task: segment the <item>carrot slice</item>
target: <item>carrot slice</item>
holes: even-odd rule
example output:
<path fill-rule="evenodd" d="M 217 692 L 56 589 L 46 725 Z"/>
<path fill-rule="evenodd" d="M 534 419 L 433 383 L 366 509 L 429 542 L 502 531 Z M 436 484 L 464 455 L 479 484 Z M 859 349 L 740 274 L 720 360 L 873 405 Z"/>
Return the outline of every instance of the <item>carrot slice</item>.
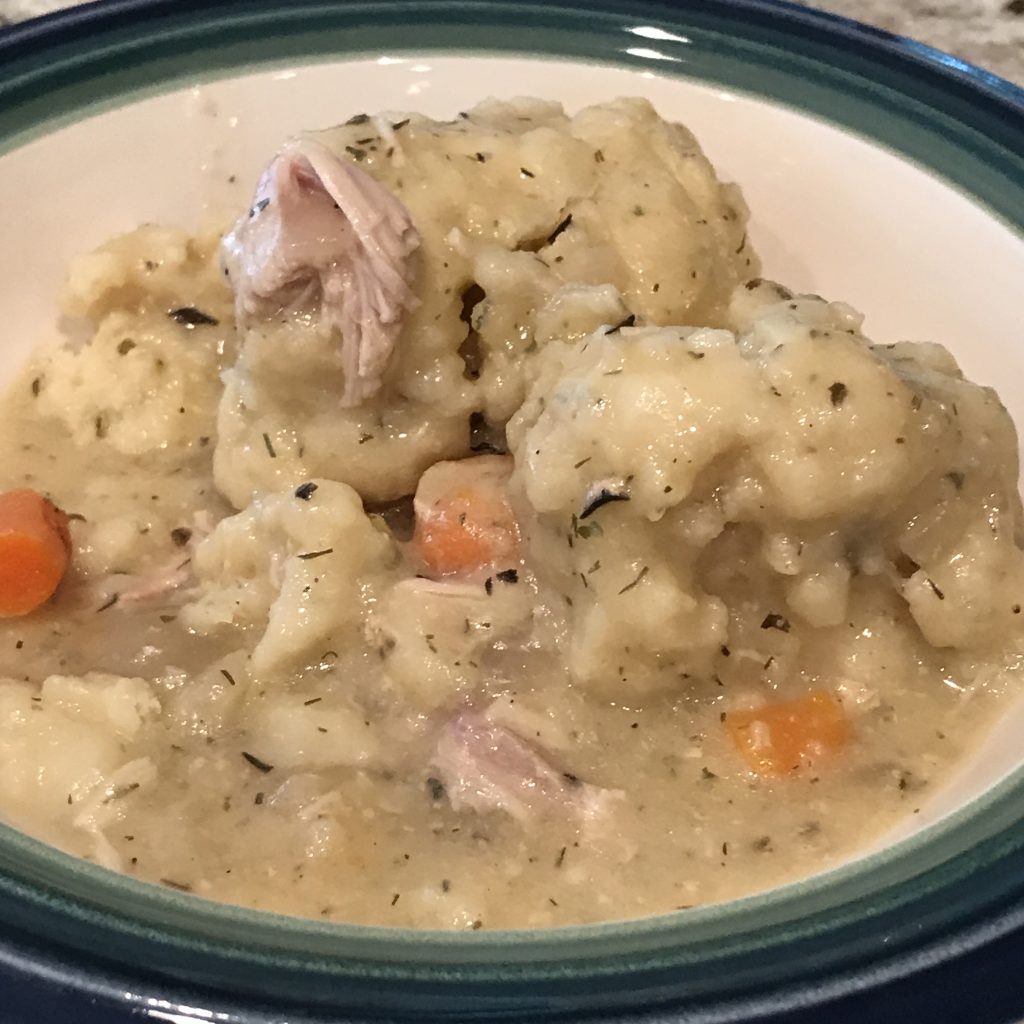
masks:
<path fill-rule="evenodd" d="M 414 501 L 416 519 L 411 551 L 426 575 L 434 579 L 448 577 L 469 578 L 496 567 L 503 568 L 518 564 L 519 529 L 507 498 L 505 487 L 510 469 L 510 459 L 496 456 L 482 456 L 457 462 L 438 463 L 424 474 Z"/>
<path fill-rule="evenodd" d="M 850 739 L 850 726 L 838 701 L 826 691 L 818 690 L 806 696 L 753 709 L 730 712 L 726 721 L 726 727 L 732 741 L 752 769 L 763 776 L 782 776 L 806 767 L 811 767 L 821 760 L 839 752 Z"/>
<path fill-rule="evenodd" d="M 430 576 L 453 576 L 467 577 L 488 567 L 503 564 L 512 564 L 518 561 L 516 533 L 510 510 L 505 502 L 496 500 L 491 495 L 463 487 L 436 503 L 429 518 L 417 520 L 413 543 L 418 558 Z"/>
<path fill-rule="evenodd" d="M 51 597 L 64 576 L 70 563 L 71 542 L 67 516 L 43 496 L 30 489 L 17 489 L 0 494 L 0 618 L 22 616 L 36 609 Z"/>

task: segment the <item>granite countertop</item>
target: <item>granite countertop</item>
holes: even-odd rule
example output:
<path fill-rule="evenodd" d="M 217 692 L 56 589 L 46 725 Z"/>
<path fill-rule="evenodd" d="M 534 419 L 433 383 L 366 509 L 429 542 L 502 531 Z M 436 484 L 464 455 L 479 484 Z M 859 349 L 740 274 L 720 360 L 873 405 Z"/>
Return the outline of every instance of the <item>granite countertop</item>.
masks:
<path fill-rule="evenodd" d="M 817 0 L 808 5 L 831 11 L 921 41 L 995 73 L 1024 87 L 1024 0 Z"/>
<path fill-rule="evenodd" d="M 911 37 L 948 52 L 1024 86 L 1024 0 L 815 0 L 808 4 L 874 25 L 892 32 Z M 0 21 L 14 21 L 61 8 L 83 0 L 0 0 Z"/>

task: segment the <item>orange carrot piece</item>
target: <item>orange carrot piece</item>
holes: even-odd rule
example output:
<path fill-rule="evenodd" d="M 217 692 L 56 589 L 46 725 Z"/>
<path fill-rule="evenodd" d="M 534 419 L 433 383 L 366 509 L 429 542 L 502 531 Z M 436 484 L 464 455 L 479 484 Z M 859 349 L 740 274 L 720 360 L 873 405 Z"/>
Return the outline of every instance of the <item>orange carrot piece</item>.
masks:
<path fill-rule="evenodd" d="M 730 712 L 726 720 L 726 728 L 733 743 L 754 772 L 764 776 L 782 776 L 816 764 L 821 760 L 839 752 L 850 739 L 850 726 L 838 701 L 826 691 L 818 690 L 806 696 L 753 709 Z"/>
<path fill-rule="evenodd" d="M 490 569 L 506 569 L 519 563 L 519 534 L 517 522 L 508 500 L 507 485 L 512 466 L 509 457 L 485 455 L 462 460 L 437 463 L 423 473 L 414 498 L 415 526 L 410 552 L 425 575 L 435 579 L 454 577 L 465 579 L 482 576 Z"/>
<path fill-rule="evenodd" d="M 453 491 L 434 505 L 429 516 L 417 519 L 413 540 L 413 546 L 417 557 L 430 576 L 470 576 L 491 566 L 508 566 L 518 562 L 518 539 L 516 526 L 509 506 L 503 498 L 466 486 Z"/>
<path fill-rule="evenodd" d="M 0 494 L 0 618 L 23 616 L 36 609 L 51 597 L 67 571 L 71 555 L 71 542 L 67 516 L 43 496 L 30 489 L 17 489 Z"/>

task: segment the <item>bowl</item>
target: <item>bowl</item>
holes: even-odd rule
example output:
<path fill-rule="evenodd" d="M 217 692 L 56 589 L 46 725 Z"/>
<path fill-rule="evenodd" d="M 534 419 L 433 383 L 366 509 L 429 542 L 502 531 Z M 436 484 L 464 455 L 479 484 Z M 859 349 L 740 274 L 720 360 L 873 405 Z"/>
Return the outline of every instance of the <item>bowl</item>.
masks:
<path fill-rule="evenodd" d="M 540 94 L 574 107 L 623 94 L 641 94 L 694 130 L 723 177 L 739 182 L 754 212 L 750 231 L 768 277 L 852 303 L 865 312 L 873 340 L 932 339 L 947 343 L 972 379 L 997 385 L 1018 425 L 1024 424 L 1024 370 L 1019 293 L 1024 267 L 1024 91 L 936 51 L 833 17 L 766 0 L 594 0 L 582 11 L 565 2 L 230 0 L 109 0 L 0 33 L 0 193 L 6 196 L 1 264 L 7 380 L 34 346 L 57 332 L 55 297 L 69 258 L 146 220 L 193 227 L 203 216 L 245 206 L 258 170 L 283 138 L 300 128 L 330 125 L 362 109 L 414 109 L 444 117 L 486 95 Z M 642 920 L 531 932 L 448 933 L 334 925 L 249 911 L 138 883 L 0 827 L 0 990 L 7 1020 L 307 1021 L 588 1018 L 657 1021 L 820 1020 L 1003 1019 L 1024 1009 L 1015 973 L 1024 949 L 1024 770 L 1019 745 L 1024 703 L 1016 704 L 983 746 L 918 813 L 855 859 L 797 883 L 730 903 Z"/>

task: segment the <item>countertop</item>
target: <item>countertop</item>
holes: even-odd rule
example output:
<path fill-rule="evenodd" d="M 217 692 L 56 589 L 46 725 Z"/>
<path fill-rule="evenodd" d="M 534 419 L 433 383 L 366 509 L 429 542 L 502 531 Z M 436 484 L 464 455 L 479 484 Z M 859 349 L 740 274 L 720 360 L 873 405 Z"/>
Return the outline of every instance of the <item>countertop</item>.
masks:
<path fill-rule="evenodd" d="M 819 0 L 811 5 L 921 41 L 995 73 L 1024 87 L 1024 0 Z"/>
<path fill-rule="evenodd" d="M 1024 0 L 817 0 L 813 5 L 899 34 L 911 37 L 948 52 L 1024 86 Z M 82 0 L 0 0 L 0 21 L 13 21 L 60 8 Z"/>

